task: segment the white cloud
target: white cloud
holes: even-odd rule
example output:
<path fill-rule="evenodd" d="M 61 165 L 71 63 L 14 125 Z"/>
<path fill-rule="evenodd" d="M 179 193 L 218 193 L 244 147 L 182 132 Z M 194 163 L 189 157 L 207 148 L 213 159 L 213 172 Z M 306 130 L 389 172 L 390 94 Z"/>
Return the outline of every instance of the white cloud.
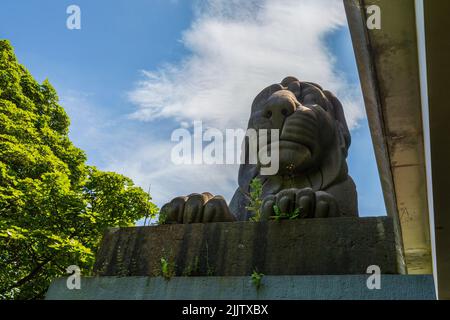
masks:
<path fill-rule="evenodd" d="M 335 60 L 324 42 L 324 34 L 345 25 L 346 21 L 342 1 L 334 0 L 274 0 L 258 1 L 210 0 L 198 4 L 196 18 L 188 30 L 183 33 L 182 42 L 191 53 L 185 60 L 178 64 L 165 66 L 155 71 L 143 71 L 143 78 L 129 95 L 132 102 L 137 106 L 137 110 L 132 114 L 132 118 L 147 121 L 165 117 L 175 118 L 179 121 L 203 120 L 207 124 L 218 128 L 233 127 L 246 127 L 251 103 L 256 94 L 266 86 L 281 81 L 286 75 L 292 75 L 304 80 L 316 82 L 336 93 L 343 103 L 350 128 L 356 127 L 358 121 L 364 114 L 360 104 L 353 103 L 357 94 L 342 77 L 334 72 Z"/>
<path fill-rule="evenodd" d="M 216 194 L 222 195 L 230 200 L 237 186 L 237 166 L 226 165 L 176 165 L 172 163 L 170 157 L 172 145 L 170 142 L 156 142 L 146 145 L 141 145 L 136 148 L 131 147 L 126 157 L 115 157 L 115 159 L 110 159 L 109 163 L 105 170 L 109 170 L 122 173 L 132 178 L 134 182 L 146 190 L 151 186 L 151 194 L 156 203 L 160 206 L 171 199 L 177 196 L 190 194 L 195 192 L 199 193 L 207 191 Z"/>
<path fill-rule="evenodd" d="M 228 128 L 245 128 L 253 98 L 264 87 L 280 81 L 287 75 L 292 75 L 304 80 L 316 82 L 336 93 L 343 103 L 349 126 L 355 127 L 364 114 L 361 102 L 355 103 L 355 97 L 359 97 L 358 89 L 347 83 L 344 78 L 334 72 L 336 61 L 324 42 L 324 34 L 345 25 L 345 15 L 341 0 L 272 0 L 262 1 L 211 0 L 197 3 L 195 18 L 189 29 L 184 32 L 181 42 L 192 52 L 182 62 L 151 71 L 143 71 L 143 78 L 128 95 L 136 108 L 130 119 L 122 120 L 122 125 L 99 127 L 99 132 L 90 132 L 82 136 L 88 149 L 90 136 L 102 137 L 101 145 L 106 147 L 96 148 L 102 163 L 107 163 L 100 169 L 115 171 L 129 176 L 146 191 L 150 183 L 152 196 L 157 204 L 161 205 L 176 196 L 205 191 L 224 195 L 229 201 L 237 185 L 237 167 L 220 165 L 174 165 L 170 159 L 172 145 L 170 136 L 158 137 L 137 129 L 130 130 L 136 120 L 155 121 L 147 124 L 150 129 L 167 124 L 160 121 L 166 118 L 175 119 L 178 127 L 190 127 L 193 120 L 202 120 L 205 127 Z M 108 115 L 90 117 L 97 123 L 109 123 Z"/>

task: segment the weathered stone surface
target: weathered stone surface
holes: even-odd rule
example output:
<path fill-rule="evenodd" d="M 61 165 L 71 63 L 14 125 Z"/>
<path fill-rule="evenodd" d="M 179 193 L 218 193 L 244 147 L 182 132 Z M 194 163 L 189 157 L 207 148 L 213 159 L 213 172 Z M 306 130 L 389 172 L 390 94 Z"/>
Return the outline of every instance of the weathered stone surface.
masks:
<path fill-rule="evenodd" d="M 377 290 L 369 290 L 366 286 L 368 275 L 336 275 L 332 276 L 263 276 L 259 290 L 256 289 L 249 276 L 241 277 L 176 277 L 168 281 L 159 277 L 81 277 L 81 290 L 69 290 L 66 284 L 67 278 L 60 278 L 53 281 L 46 295 L 46 300 L 94 300 L 98 299 L 129 300 L 169 300 L 173 299 L 182 300 L 253 300 L 260 299 L 264 300 L 303 299 L 307 300 L 326 299 L 337 300 L 341 299 L 350 300 L 373 300 L 377 299 L 390 300 L 405 299 L 424 300 L 436 300 L 434 284 L 432 275 L 382 275 L 381 280 L 381 288 Z"/>
<path fill-rule="evenodd" d="M 111 229 L 106 233 L 97 256 L 95 270 L 98 275 L 143 276 L 162 276 L 161 257 L 174 269 L 174 275 L 183 275 L 246 276 L 251 274 L 255 269 L 267 275 L 314 275 L 365 274 L 369 265 L 379 265 L 383 274 L 393 274 L 404 273 L 404 267 L 401 251 L 395 242 L 392 220 L 388 217 L 375 217 L 361 218 L 350 217 L 346 218 L 307 219 L 261 222 L 248 222 L 179 224 L 143 227 Z"/>

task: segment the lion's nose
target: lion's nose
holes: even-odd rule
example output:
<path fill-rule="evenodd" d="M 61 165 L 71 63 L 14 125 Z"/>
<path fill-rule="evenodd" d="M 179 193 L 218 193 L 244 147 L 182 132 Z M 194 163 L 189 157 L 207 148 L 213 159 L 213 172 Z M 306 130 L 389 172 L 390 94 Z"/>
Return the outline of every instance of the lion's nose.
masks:
<path fill-rule="evenodd" d="M 282 92 L 284 91 L 277 91 L 269 98 L 263 110 L 263 116 L 271 120 L 273 127 L 281 129 L 286 118 L 290 115 L 295 112 L 299 104 L 295 97 L 290 91 Z"/>

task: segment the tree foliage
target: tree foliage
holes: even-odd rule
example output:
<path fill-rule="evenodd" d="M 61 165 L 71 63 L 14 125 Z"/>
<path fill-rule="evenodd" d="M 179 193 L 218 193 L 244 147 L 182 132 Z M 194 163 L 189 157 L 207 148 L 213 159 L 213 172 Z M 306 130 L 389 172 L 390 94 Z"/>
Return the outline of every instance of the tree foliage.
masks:
<path fill-rule="evenodd" d="M 0 298 L 27 299 L 43 297 L 51 280 L 65 274 L 68 265 L 78 265 L 84 275 L 89 274 L 95 253 L 103 232 L 109 227 L 134 225 L 135 221 L 145 216 L 154 215 L 157 209 L 146 192 L 134 185 L 131 179 L 113 172 L 103 172 L 86 164 L 86 154 L 73 145 L 68 136 L 69 118 L 58 102 L 56 91 L 47 80 L 40 85 L 23 66 L 19 64 L 8 41 L 0 40 Z"/>

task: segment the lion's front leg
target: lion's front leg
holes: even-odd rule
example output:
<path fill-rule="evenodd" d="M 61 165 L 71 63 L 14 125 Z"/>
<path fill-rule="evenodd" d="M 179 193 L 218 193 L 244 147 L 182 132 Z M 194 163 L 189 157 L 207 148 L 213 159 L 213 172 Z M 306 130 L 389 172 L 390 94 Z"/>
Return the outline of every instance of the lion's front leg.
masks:
<path fill-rule="evenodd" d="M 270 195 L 264 198 L 261 207 L 261 220 L 267 220 L 271 217 L 281 213 L 288 216 L 296 216 L 299 218 L 317 218 L 336 217 L 340 216 L 339 207 L 333 195 L 323 191 L 318 191 L 314 192 L 311 188 L 305 188 L 301 189 L 294 188 L 290 189 L 285 189 L 274 195 Z"/>
<path fill-rule="evenodd" d="M 236 220 L 232 213 L 231 213 L 225 200 L 222 196 L 214 196 L 211 194 L 206 192 L 201 194 L 196 193 L 185 196 L 175 198 L 171 201 L 163 206 L 161 209 L 160 215 L 162 215 L 164 223 L 167 224 L 182 223 L 180 224 L 193 223 L 224 222 L 230 222 Z"/>

